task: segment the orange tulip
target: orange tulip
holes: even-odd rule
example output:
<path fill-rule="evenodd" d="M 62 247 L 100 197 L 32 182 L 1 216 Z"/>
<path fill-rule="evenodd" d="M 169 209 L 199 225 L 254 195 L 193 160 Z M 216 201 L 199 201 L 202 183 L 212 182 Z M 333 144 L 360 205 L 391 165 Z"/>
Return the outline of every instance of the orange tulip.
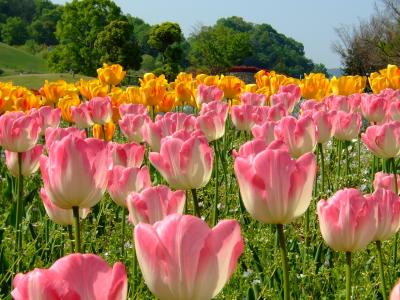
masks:
<path fill-rule="evenodd" d="M 93 136 L 98 139 L 102 139 L 106 141 L 111 141 L 113 137 L 115 130 L 116 126 L 115 126 L 114 122 L 111 121 L 104 125 L 98 124 L 93 125 Z"/>
<path fill-rule="evenodd" d="M 238 78 L 234 76 L 221 76 L 218 87 L 222 90 L 223 90 L 224 94 L 227 99 L 233 99 L 237 98 L 241 91 L 244 87 L 245 85 L 243 81 Z"/>
<path fill-rule="evenodd" d="M 121 65 L 117 64 L 107 65 L 109 64 L 103 64 L 102 68 L 97 69 L 98 77 L 99 81 L 104 85 L 110 85 L 115 86 L 119 84 L 124 78 L 126 74 Z"/>
<path fill-rule="evenodd" d="M 68 122 L 73 123 L 73 121 L 70 108 L 73 106 L 77 106 L 80 104 L 80 100 L 78 94 L 74 93 L 68 93 L 58 101 L 58 106 L 61 110 L 61 115 L 63 119 L 64 120 Z"/>
<path fill-rule="evenodd" d="M 109 86 L 107 85 L 103 85 L 100 81 L 96 79 L 88 81 L 81 79 L 78 84 L 78 88 L 79 90 L 81 95 L 88 100 L 89 100 L 95 97 L 105 97 L 107 94 L 109 90 Z"/>

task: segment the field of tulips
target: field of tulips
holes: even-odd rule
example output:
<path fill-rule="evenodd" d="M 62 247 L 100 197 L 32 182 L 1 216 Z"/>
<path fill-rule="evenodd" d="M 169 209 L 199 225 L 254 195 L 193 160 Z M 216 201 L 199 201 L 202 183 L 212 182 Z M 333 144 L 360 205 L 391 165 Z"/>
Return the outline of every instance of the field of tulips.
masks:
<path fill-rule="evenodd" d="M 41 90 L 33 90 L 0 81 L 0 299 L 40 299 L 160 299 L 164 300 L 214 299 L 400 299 L 400 251 L 398 233 L 400 226 L 399 168 L 400 156 L 400 69 L 392 64 L 368 77 L 350 76 L 328 79 L 322 74 L 309 74 L 300 80 L 272 72 L 261 71 L 255 74 L 255 84 L 246 84 L 237 77 L 179 74 L 174 82 L 167 82 L 163 75 L 146 74 L 138 86 L 120 87 L 125 73 L 119 65 L 104 65 L 98 72 L 98 79 L 70 84 L 63 81 L 45 82 Z"/>

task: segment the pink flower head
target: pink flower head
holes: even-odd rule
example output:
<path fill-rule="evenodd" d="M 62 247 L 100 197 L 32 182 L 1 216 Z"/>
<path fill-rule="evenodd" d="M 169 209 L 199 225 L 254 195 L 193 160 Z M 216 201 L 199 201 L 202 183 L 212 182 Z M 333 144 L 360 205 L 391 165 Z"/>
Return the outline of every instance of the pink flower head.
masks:
<path fill-rule="evenodd" d="M 392 190 L 394 193 L 396 190 L 395 183 L 393 174 L 386 174 L 381 172 L 377 172 L 375 175 L 373 183 L 374 189 L 375 190 L 377 190 L 381 188 L 389 190 Z M 397 186 L 400 190 L 400 176 L 397 176 Z"/>
<path fill-rule="evenodd" d="M 228 281 L 236 267 L 238 259 L 243 251 L 243 239 L 240 232 L 240 226 L 236 220 L 222 220 L 212 229 L 201 219 L 188 215 L 181 215 L 175 214 L 166 217 L 163 221 L 158 222 L 153 225 L 141 223 L 135 227 L 134 232 L 135 245 L 138 260 L 145 282 L 153 294 L 160 299 L 173 299 L 177 300 L 198 299 L 212 299 L 217 295 Z"/>
<path fill-rule="evenodd" d="M 321 200 L 318 202 L 317 209 L 321 233 L 327 245 L 336 251 L 352 252 L 364 248 L 372 241 L 377 230 L 377 215 L 375 206 L 362 195 L 361 192 L 355 189 L 345 189 L 337 191 L 329 200 Z"/>
<path fill-rule="evenodd" d="M 393 121 L 400 121 L 400 101 L 396 101 L 391 103 L 390 104 L 388 108 L 388 111 L 387 111 L 389 119 Z"/>
<path fill-rule="evenodd" d="M 26 152 L 22 152 L 22 156 L 21 175 L 25 177 L 30 175 L 34 173 L 38 170 L 39 166 L 40 158 L 43 152 L 43 145 L 37 145 L 33 148 Z M 19 172 L 18 159 L 18 153 L 5 150 L 6 162 L 7 167 L 10 172 L 13 176 L 17 177 Z"/>
<path fill-rule="evenodd" d="M 384 89 L 377 95 L 384 98 L 389 102 L 396 101 L 400 100 L 400 91 L 396 89 L 395 89 L 388 88 Z"/>
<path fill-rule="evenodd" d="M 363 116 L 369 121 L 372 122 L 376 123 L 380 122 L 384 120 L 386 116 L 388 106 L 388 102 L 387 101 L 384 97 L 380 97 L 376 95 L 372 94 L 363 94 L 361 101 L 361 108 Z"/>
<path fill-rule="evenodd" d="M 211 111 L 204 114 L 199 115 L 196 120 L 196 125 L 197 129 L 201 130 L 209 142 L 216 140 L 222 137 L 225 133 L 225 126 L 226 114 L 224 115 L 219 114 L 216 112 L 211 112 Z"/>
<path fill-rule="evenodd" d="M 55 109 L 49 106 L 44 106 L 37 109 L 38 110 L 34 109 L 31 110 L 31 114 L 36 114 L 39 120 L 41 128 L 41 135 L 43 135 L 48 127 L 56 128 L 59 126 L 61 115 L 61 111 L 59 108 L 55 108 Z"/>
<path fill-rule="evenodd" d="M 178 189 L 195 189 L 205 186 L 210 179 L 212 171 L 213 159 L 213 155 L 212 150 L 204 136 L 199 136 L 198 133 L 190 133 L 186 131 L 179 131 L 171 136 L 162 139 L 161 144 L 160 152 L 151 152 L 149 156 L 150 161 L 153 165 L 161 174 L 171 187 Z"/>
<path fill-rule="evenodd" d="M 312 195 L 313 184 L 316 172 L 316 163 L 314 154 L 310 153 L 305 154 L 295 161 L 286 150 L 274 149 L 270 146 L 258 153 L 256 148 L 255 155 L 251 153 L 250 148 L 246 149 L 235 158 L 234 168 L 244 205 L 252 217 L 261 222 L 271 224 L 287 224 L 303 214 L 307 209 L 311 201 Z"/>
<path fill-rule="evenodd" d="M 148 115 L 142 114 L 125 114 L 119 122 L 119 124 L 122 134 L 130 141 L 137 142 L 135 143 L 140 143 L 144 141 L 143 137 L 143 133 L 144 127 L 145 127 L 147 122 L 150 122 L 150 119 Z"/>
<path fill-rule="evenodd" d="M 127 204 L 129 211 L 129 220 L 132 224 L 136 225 L 141 222 L 150 224 L 154 224 L 155 222 L 163 220 L 166 216 L 177 213 L 179 214 L 183 214 L 185 203 L 185 192 L 181 190 L 173 192 L 166 186 L 160 185 L 155 187 L 149 187 L 143 190 L 139 193 L 131 192 L 127 198 Z"/>
<path fill-rule="evenodd" d="M 112 157 L 113 161 L 113 165 L 120 165 L 126 167 L 135 167 L 139 168 L 142 164 L 144 159 L 145 147 L 141 145 L 134 143 L 124 144 L 120 144 L 112 142 L 113 143 L 109 143 L 110 150 Z"/>
<path fill-rule="evenodd" d="M 281 86 L 278 93 L 271 95 L 270 99 L 272 107 L 273 106 L 279 104 L 283 104 L 286 110 L 290 113 L 292 112 L 296 103 L 300 100 L 301 94 L 300 88 L 299 86 L 294 84 L 292 84 L 285 86 Z"/>
<path fill-rule="evenodd" d="M 36 144 L 38 140 L 40 134 L 41 128 L 40 129 L 41 124 L 36 114 L 26 115 L 22 112 L 8 112 L 0 116 L 0 146 L 9 151 L 16 152 L 24 152 L 28 151 L 33 148 Z"/>
<path fill-rule="evenodd" d="M 314 111 L 316 112 L 312 113 L 312 118 L 314 122 L 317 129 L 317 142 L 323 144 L 327 142 L 332 138 L 333 134 L 333 119 L 335 115 L 336 111 L 325 112 L 327 111 Z"/>
<path fill-rule="evenodd" d="M 229 108 L 227 102 L 213 101 L 208 103 L 203 104 L 201 108 L 200 115 L 206 114 L 208 112 L 214 112 L 218 114 L 226 120 L 226 119 L 228 115 L 228 110 Z"/>
<path fill-rule="evenodd" d="M 68 135 L 72 135 L 78 137 L 83 138 L 87 137 L 85 131 L 72 127 L 68 127 L 66 128 L 50 128 L 46 129 L 45 136 L 46 145 L 45 146 L 47 151 L 49 151 L 49 149 L 53 143 L 60 140 Z"/>
<path fill-rule="evenodd" d="M 113 111 L 112 104 L 110 97 L 106 96 L 107 97 L 95 97 L 88 101 L 88 107 L 90 112 L 91 118 L 92 119 L 94 123 L 99 124 L 105 125 L 106 124 L 112 120 Z"/>
<path fill-rule="evenodd" d="M 334 137 L 340 140 L 345 140 L 350 141 L 357 138 L 362 124 L 362 119 L 360 113 L 347 113 L 343 111 L 337 111 L 334 115 L 332 122 L 333 132 Z"/>
<path fill-rule="evenodd" d="M 248 92 L 245 92 L 240 95 L 241 104 L 258 106 L 262 106 L 265 105 L 266 99 L 266 98 L 265 94 L 260 94 Z"/>
<path fill-rule="evenodd" d="M 271 143 L 275 140 L 274 130 L 277 123 L 272 121 L 267 121 L 260 125 L 256 125 L 252 127 L 252 135 L 257 139 L 263 139 L 268 146 Z"/>
<path fill-rule="evenodd" d="M 391 300 L 396 300 L 400 299 L 400 279 L 395 286 L 393 288 L 391 292 L 390 299 Z"/>
<path fill-rule="evenodd" d="M 337 95 L 332 95 L 324 99 L 326 101 L 330 111 L 341 111 L 349 113 L 351 110 L 350 104 L 347 96 Z"/>
<path fill-rule="evenodd" d="M 204 84 L 200 84 L 198 87 L 196 100 L 199 105 L 206 103 L 208 103 L 214 101 L 221 101 L 224 96 L 224 95 L 223 91 L 216 86 L 208 86 Z"/>
<path fill-rule="evenodd" d="M 361 101 L 363 94 L 355 93 L 357 94 L 354 94 L 347 96 L 347 100 L 349 104 L 350 110 L 350 112 L 354 112 L 353 113 L 357 112 L 361 112 Z"/>
<path fill-rule="evenodd" d="M 373 239 L 375 241 L 382 241 L 390 239 L 400 228 L 400 200 L 399 196 L 395 194 L 392 190 L 378 189 L 371 195 L 366 196 L 366 199 L 370 201 L 372 206 L 375 205 L 377 210 L 377 229 Z"/>
<path fill-rule="evenodd" d="M 13 282 L 14 288 L 11 294 L 14 300 L 62 299 L 79 300 L 79 299 L 92 300 L 123 300 L 127 299 L 127 276 L 125 268 L 123 264 L 119 262 L 115 263 L 112 269 L 103 259 L 96 255 L 92 254 L 81 254 L 78 253 L 65 256 L 59 259 L 48 269 L 35 269 L 32 271 L 24 274 L 18 273 L 15 277 Z"/>
<path fill-rule="evenodd" d="M 400 121 L 395 121 L 393 122 L 387 123 L 380 125 L 369 126 L 366 131 L 361 137 L 363 142 L 367 146 L 368 150 L 378 157 L 387 159 L 390 158 L 395 158 L 400 156 Z"/>
<path fill-rule="evenodd" d="M 43 155 L 40 161 L 40 167 L 45 189 L 49 197 L 54 204 L 61 208 L 70 209 L 75 206 L 82 208 L 90 208 L 98 203 L 101 199 L 107 186 L 107 174 L 112 162 L 106 142 L 96 139 L 85 139 L 70 134 L 58 141 L 52 143 L 48 150 L 48 157 Z"/>
<path fill-rule="evenodd" d="M 149 171 L 147 167 L 138 168 L 134 167 L 130 167 L 126 168 L 122 166 L 115 166 L 109 171 L 108 182 L 108 191 L 113 201 L 117 204 L 123 207 L 127 207 L 126 200 L 128 196 L 131 192 L 139 192 L 144 189 L 151 186 L 151 182 L 150 175 Z"/>
<path fill-rule="evenodd" d="M 301 109 L 301 113 L 303 114 L 307 111 L 326 111 L 327 109 L 325 101 L 319 101 L 312 99 L 310 99 L 305 101 L 300 105 Z"/>
<path fill-rule="evenodd" d="M 274 131 L 276 139 L 284 141 L 287 146 L 292 156 L 296 158 L 308 152 L 313 152 L 316 146 L 317 141 L 316 128 L 314 123 L 311 117 L 306 116 L 302 117 L 298 120 L 291 116 L 287 116 L 282 119 L 276 126 Z"/>
<path fill-rule="evenodd" d="M 89 105 L 89 102 L 84 102 L 77 106 L 72 106 L 71 109 L 71 113 L 72 119 L 74 122 L 77 128 L 81 128 L 82 129 L 91 127 L 94 123 L 91 117 L 91 113 Z"/>
<path fill-rule="evenodd" d="M 58 207 L 52 203 L 47 194 L 44 188 L 43 187 L 40 191 L 40 196 L 41 198 L 47 214 L 51 220 L 57 224 L 65 226 L 68 225 L 73 225 L 74 221 L 73 217 L 73 213 L 72 209 L 63 209 Z M 90 211 L 91 210 L 86 208 L 82 208 L 80 209 L 79 210 L 79 214 L 80 218 L 85 219 L 86 217 Z"/>
<path fill-rule="evenodd" d="M 272 105 L 274 106 L 269 107 L 268 118 L 271 121 L 275 121 L 275 122 L 279 121 L 283 118 L 288 115 L 288 112 L 284 105 L 285 104 L 279 103 L 281 104 Z"/>
<path fill-rule="evenodd" d="M 121 116 L 122 117 L 128 114 L 141 115 L 148 115 L 148 111 L 146 106 L 142 104 L 121 104 L 119 107 L 119 112 Z"/>
<path fill-rule="evenodd" d="M 231 108 L 231 114 L 232 122 L 237 129 L 241 131 L 246 131 L 250 132 L 252 127 L 256 124 L 257 118 L 256 110 L 256 106 L 243 104 L 241 105 L 236 105 Z"/>

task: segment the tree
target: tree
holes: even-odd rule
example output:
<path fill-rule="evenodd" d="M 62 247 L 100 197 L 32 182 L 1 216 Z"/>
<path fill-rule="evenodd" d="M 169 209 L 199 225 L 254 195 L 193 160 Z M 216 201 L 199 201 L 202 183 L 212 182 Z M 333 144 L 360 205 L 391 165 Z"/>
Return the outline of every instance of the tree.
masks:
<path fill-rule="evenodd" d="M 63 13 L 63 8 L 60 6 L 55 6 L 54 8 L 50 8 L 38 9 L 40 14 L 30 25 L 28 30 L 29 30 L 31 38 L 40 44 L 53 45 L 59 44 L 55 35 L 56 27 L 58 21 L 60 20 Z"/>
<path fill-rule="evenodd" d="M 134 17 L 128 14 L 127 17 L 128 22 L 133 26 L 133 32 L 136 40 L 140 48 L 141 52 L 141 53 L 150 55 L 154 57 L 156 57 L 158 53 L 155 49 L 154 49 L 148 44 L 149 36 L 152 27 L 141 19 L 136 17 Z"/>
<path fill-rule="evenodd" d="M 116 63 L 121 65 L 126 69 L 139 69 L 142 61 L 140 49 L 133 34 L 134 30 L 132 25 L 126 21 L 113 21 L 103 28 L 105 29 L 99 33 L 94 45 L 99 53 L 101 63 Z"/>
<path fill-rule="evenodd" d="M 65 4 L 64 11 L 60 20 L 57 24 L 56 36 L 60 44 L 55 48 L 60 48 L 49 53 L 49 65 L 52 69 L 60 71 L 60 67 L 64 71 L 72 70 L 76 73 L 81 73 L 87 75 L 95 75 L 101 57 L 94 46 L 96 40 L 99 33 L 103 30 L 106 25 L 115 20 L 127 20 L 122 14 L 120 9 L 112 0 L 75 0 Z"/>
<path fill-rule="evenodd" d="M 7 19 L 6 23 L 1 25 L 1 37 L 4 42 L 11 45 L 20 45 L 25 43 L 29 36 L 26 27 L 26 25 L 22 19 L 18 17 L 11 17 Z"/>
<path fill-rule="evenodd" d="M 153 26 L 150 31 L 148 43 L 151 47 L 155 49 L 161 53 L 165 53 L 168 47 L 175 43 L 179 43 L 183 40 L 183 36 L 179 24 L 171 22 L 164 22 L 164 23 Z"/>

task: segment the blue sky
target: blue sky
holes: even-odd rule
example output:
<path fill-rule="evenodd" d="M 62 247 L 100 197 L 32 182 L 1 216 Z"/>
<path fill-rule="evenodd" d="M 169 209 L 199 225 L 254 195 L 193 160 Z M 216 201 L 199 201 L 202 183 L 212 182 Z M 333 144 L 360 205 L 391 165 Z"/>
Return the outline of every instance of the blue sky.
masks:
<path fill-rule="evenodd" d="M 323 63 L 329 68 L 340 66 L 340 59 L 332 50 L 332 44 L 337 38 L 334 28 L 343 25 L 356 25 L 360 19 L 366 19 L 374 12 L 376 0 L 337 0 L 333 1 L 323 0 L 246 0 L 231 0 L 227 1 L 217 0 L 203 0 L 199 1 L 185 0 L 118 0 L 114 2 L 120 6 L 124 12 L 141 18 L 151 25 L 167 21 L 178 22 L 187 37 L 197 25 L 212 25 L 219 17 L 226 17 L 234 15 L 243 17 L 245 20 L 256 23 L 269 23 L 278 31 L 303 43 L 307 56 L 317 63 Z M 52 0 L 56 3 L 63 3 L 68 2 L 61 0 Z"/>

